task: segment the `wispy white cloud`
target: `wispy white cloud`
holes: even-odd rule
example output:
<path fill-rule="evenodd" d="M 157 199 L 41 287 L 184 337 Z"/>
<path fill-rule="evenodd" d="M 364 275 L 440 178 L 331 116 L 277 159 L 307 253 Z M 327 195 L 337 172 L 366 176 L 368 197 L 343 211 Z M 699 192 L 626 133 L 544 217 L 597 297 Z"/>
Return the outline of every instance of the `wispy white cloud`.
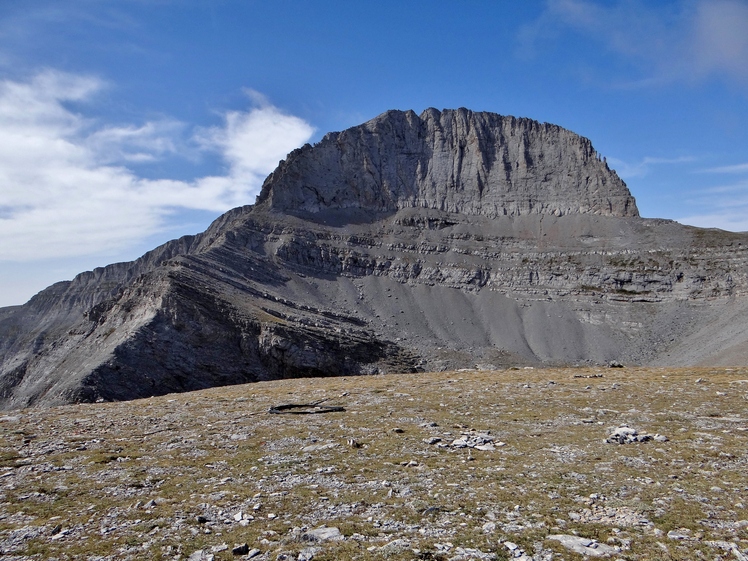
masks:
<path fill-rule="evenodd" d="M 176 154 L 183 148 L 178 140 L 186 128 L 184 124 L 174 120 L 165 119 L 160 121 L 151 121 L 139 126 L 132 125 L 114 126 L 94 131 L 85 138 L 85 147 L 94 154 L 98 163 L 136 162 L 153 162 L 172 154 Z"/>
<path fill-rule="evenodd" d="M 675 165 L 693 162 L 695 159 L 689 156 L 681 156 L 683 157 L 669 158 L 645 157 L 636 162 L 629 162 L 612 157 L 607 159 L 608 164 L 614 169 L 620 177 L 626 179 L 646 176 L 654 166 L 663 165 Z"/>
<path fill-rule="evenodd" d="M 230 183 L 225 186 L 227 196 L 234 199 L 234 206 L 240 205 L 247 195 L 247 187 L 254 190 L 287 154 L 290 150 L 299 146 L 311 137 L 314 129 L 301 119 L 281 113 L 261 94 L 252 90 L 246 90 L 247 95 L 255 103 L 255 108 L 248 112 L 232 111 L 225 113 L 223 126 L 203 129 L 196 134 L 196 139 L 203 148 L 219 152 L 230 166 L 230 174 L 224 178 L 205 178 L 205 182 L 213 183 L 226 180 Z"/>
<path fill-rule="evenodd" d="M 590 0 L 548 0 L 543 14 L 533 23 L 522 28 L 519 35 L 520 51 L 531 56 L 539 50 L 544 41 L 554 39 L 567 29 L 589 36 L 637 72 L 624 80 L 617 79 L 615 85 L 621 87 L 648 87 L 680 81 L 693 82 L 715 74 L 748 85 L 748 4 L 743 0 L 701 0 L 671 4 L 646 2 L 642 0 L 618 0 L 614 2 L 597 2 Z"/>
<path fill-rule="evenodd" d="M 748 174 L 748 163 L 741 163 L 743 164 L 738 164 L 704 169 L 699 171 L 706 173 L 720 173 L 735 174 L 744 173 Z"/>
<path fill-rule="evenodd" d="M 265 100 L 245 111 L 230 111 L 225 114 L 223 126 L 197 131 L 199 146 L 218 152 L 228 164 L 225 175 L 198 178 L 192 181 L 142 178 L 133 169 L 133 163 L 152 161 L 180 151 L 179 137 L 186 125 L 168 119 L 139 125 L 105 126 L 69 109 L 70 101 L 82 106 L 104 89 L 106 84 L 95 78 L 51 71 L 46 71 L 25 82 L 7 80 L 0 83 L 0 240 L 0 260 L 32 260 L 102 253 L 128 247 L 163 229 L 165 219 L 176 209 L 194 209 L 220 212 L 236 206 L 253 202 L 264 178 L 288 152 L 307 141 L 314 129 L 300 118 L 284 113 Z"/>
<path fill-rule="evenodd" d="M 739 193 L 748 192 L 748 179 L 730 184 L 713 186 L 700 189 L 698 193 L 701 195 L 707 195 L 729 193 Z M 704 203 L 703 199 L 700 203 Z"/>
<path fill-rule="evenodd" d="M 728 210 L 706 214 L 700 214 L 678 218 L 677 222 L 688 225 L 704 228 L 718 228 L 724 230 L 735 232 L 744 232 L 748 231 L 748 216 L 746 212 L 748 209 L 748 205 L 743 205 L 739 209 L 733 210 Z"/>
<path fill-rule="evenodd" d="M 722 72 L 748 83 L 748 2 L 737 0 L 703 0 L 698 3 L 691 31 L 693 48 L 692 53 L 695 69 L 702 74 L 709 74 L 713 72 Z"/>
<path fill-rule="evenodd" d="M 698 211 L 677 220 L 682 223 L 702 227 L 715 227 L 731 231 L 748 231 L 748 177 L 732 183 L 707 187 L 685 194 L 685 203 Z"/>

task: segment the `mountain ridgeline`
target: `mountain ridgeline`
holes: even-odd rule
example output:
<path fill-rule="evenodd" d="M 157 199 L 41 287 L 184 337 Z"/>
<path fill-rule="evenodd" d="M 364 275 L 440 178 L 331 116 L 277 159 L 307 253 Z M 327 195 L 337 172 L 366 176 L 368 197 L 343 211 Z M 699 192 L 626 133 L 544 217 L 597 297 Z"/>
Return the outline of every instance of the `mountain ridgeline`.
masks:
<path fill-rule="evenodd" d="M 641 218 L 629 189 L 586 139 L 558 126 L 489 113 L 428 109 L 422 113 L 389 111 L 372 120 L 293 151 L 266 180 L 256 204 L 233 209 L 216 220 L 204 233 L 171 241 L 130 263 L 113 264 L 48 287 L 23 306 L 0 309 L 0 408 L 47 406 L 78 401 L 121 400 L 269 379 L 469 368 L 499 369 L 517 365 L 605 364 L 611 361 L 646 365 L 745 364 L 748 359 L 748 328 L 743 320 L 748 304 L 748 235 L 688 227 L 671 221 Z"/>

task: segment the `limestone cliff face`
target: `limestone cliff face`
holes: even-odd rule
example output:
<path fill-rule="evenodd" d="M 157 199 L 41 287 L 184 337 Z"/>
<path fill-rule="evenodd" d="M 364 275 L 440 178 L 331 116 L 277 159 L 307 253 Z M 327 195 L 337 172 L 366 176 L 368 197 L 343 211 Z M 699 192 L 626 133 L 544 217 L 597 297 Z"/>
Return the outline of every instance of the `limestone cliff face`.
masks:
<path fill-rule="evenodd" d="M 589 140 L 557 126 L 531 120 L 463 109 L 438 111 L 430 108 L 418 116 L 412 111 L 389 111 L 366 123 L 339 133 L 331 133 L 315 146 L 308 145 L 291 153 L 266 180 L 259 200 L 278 211 L 315 213 L 332 209 L 352 209 L 386 213 L 408 208 L 426 208 L 458 213 L 491 217 L 536 214 L 593 214 L 626 217 L 639 216 L 636 204 L 625 184 L 599 157 Z"/>

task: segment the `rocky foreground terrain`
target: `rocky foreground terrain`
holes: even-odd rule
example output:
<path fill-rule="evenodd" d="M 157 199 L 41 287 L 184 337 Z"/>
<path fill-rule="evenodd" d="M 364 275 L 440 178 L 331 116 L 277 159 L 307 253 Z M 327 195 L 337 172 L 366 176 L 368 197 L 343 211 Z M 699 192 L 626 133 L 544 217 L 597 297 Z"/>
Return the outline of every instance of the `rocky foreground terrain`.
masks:
<path fill-rule="evenodd" d="M 84 404 L 14 411 L 0 417 L 0 557 L 5 560 L 247 559 L 270 560 L 402 559 L 469 560 L 673 559 L 748 560 L 748 369 L 581 368 L 577 369 L 524 369 L 270 381 L 117 403 Z M 269 413 L 272 406 L 323 401 L 344 411 L 299 415 Z"/>
<path fill-rule="evenodd" d="M 633 364 L 656 366 L 748 364 L 748 234 L 691 228 L 670 221 L 641 218 L 629 189 L 586 139 L 555 125 L 489 113 L 430 109 L 421 113 L 393 111 L 294 151 L 269 176 L 255 205 L 235 209 L 220 217 L 205 233 L 169 242 L 133 262 L 110 265 L 51 286 L 22 306 L 0 310 L 0 409 L 132 399 L 224 385 L 285 378 L 519 366 Z"/>

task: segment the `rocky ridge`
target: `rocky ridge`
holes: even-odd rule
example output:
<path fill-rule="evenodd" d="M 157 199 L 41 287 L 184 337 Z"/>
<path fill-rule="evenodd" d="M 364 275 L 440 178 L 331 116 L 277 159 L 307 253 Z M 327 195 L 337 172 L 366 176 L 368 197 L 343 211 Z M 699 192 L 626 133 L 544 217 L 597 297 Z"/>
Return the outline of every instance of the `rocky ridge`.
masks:
<path fill-rule="evenodd" d="M 484 113 L 426 110 L 420 117 L 411 112 L 388 112 L 371 121 L 292 152 L 267 179 L 256 204 L 228 211 L 204 233 L 167 243 L 134 262 L 110 265 L 48 288 L 26 304 L 0 314 L 0 407 L 11 408 L 81 401 L 118 400 L 269 379 L 476 367 L 495 369 L 518 364 L 600 364 L 612 361 L 645 364 L 745 363 L 748 332 L 740 318 L 746 309 L 748 236 L 640 218 L 632 194 L 585 139 L 554 125 Z"/>

